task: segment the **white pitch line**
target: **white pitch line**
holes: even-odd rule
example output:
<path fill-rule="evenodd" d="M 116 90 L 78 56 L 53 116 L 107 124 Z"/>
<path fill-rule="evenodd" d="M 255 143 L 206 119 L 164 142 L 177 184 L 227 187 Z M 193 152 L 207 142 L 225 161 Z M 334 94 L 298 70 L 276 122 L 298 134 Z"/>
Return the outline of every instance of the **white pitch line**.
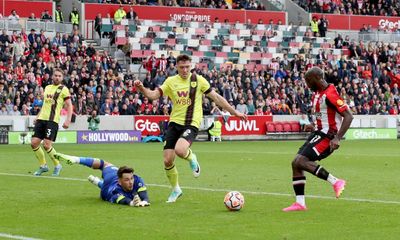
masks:
<path fill-rule="evenodd" d="M 3 173 L 0 172 L 0 175 L 7 176 L 28 177 L 40 179 L 64 180 L 71 181 L 79 181 L 86 182 L 88 179 L 73 178 L 63 177 L 41 176 L 37 176 L 25 174 Z M 394 201 L 374 199 L 350 198 L 342 197 L 341 200 L 357 202 L 377 203 L 388 204 L 393 204 L 400 205 L 400 201 Z M 289 197 L 293 197 L 293 194 L 284 193 L 264 192 L 254 191 L 238 190 L 239 192 L 247 194 L 258 195 L 280 196 Z M 185 187 L 180 187 L 184 189 L 195 190 L 214 192 L 228 192 L 233 190 L 231 189 L 219 189 L 199 187 L 193 187 L 187 186 Z M 334 197 L 314 195 L 307 195 L 307 197 L 312 198 L 321 199 L 336 200 L 336 198 Z M 146 184 L 146 185 L 155 187 L 170 188 L 170 185 L 156 184 Z"/>
<path fill-rule="evenodd" d="M 12 239 L 27 240 L 43 240 L 38 238 L 24 237 L 26 236 L 13 235 L 5 233 L 0 233 L 0 237 L 2 237 Z"/>

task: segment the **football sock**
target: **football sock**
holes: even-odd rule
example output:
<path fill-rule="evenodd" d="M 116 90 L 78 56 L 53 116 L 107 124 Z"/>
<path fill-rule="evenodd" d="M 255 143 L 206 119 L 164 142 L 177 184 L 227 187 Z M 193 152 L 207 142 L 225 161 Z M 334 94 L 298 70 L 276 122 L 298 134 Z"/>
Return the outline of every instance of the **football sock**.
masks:
<path fill-rule="evenodd" d="M 328 179 L 329 173 L 330 172 L 327 172 L 324 168 L 319 165 L 318 165 L 313 173 L 316 176 L 321 179 L 326 180 Z"/>
<path fill-rule="evenodd" d="M 327 180 L 327 181 L 333 185 L 337 182 L 338 179 L 331 174 L 329 174 Z"/>
<path fill-rule="evenodd" d="M 47 152 L 53 162 L 54 166 L 56 166 L 60 164 L 60 163 L 54 156 L 55 153 L 56 155 L 56 151 L 52 146 Z"/>
<path fill-rule="evenodd" d="M 298 177 L 293 177 L 293 187 L 296 197 L 296 202 L 302 205 L 303 206 L 305 206 L 305 198 L 304 193 L 306 181 L 306 177 L 304 176 L 300 176 Z"/>
<path fill-rule="evenodd" d="M 86 166 L 90 168 L 92 168 L 93 163 L 95 159 L 94 158 L 84 157 L 79 157 L 79 161 L 76 162 L 82 165 Z"/>
<path fill-rule="evenodd" d="M 190 161 L 192 160 L 192 154 L 193 156 L 192 151 L 189 147 L 188 150 L 188 151 L 185 157 L 184 158 L 185 160 Z"/>
<path fill-rule="evenodd" d="M 166 174 L 171 186 L 174 188 L 179 187 L 178 182 L 178 172 L 176 167 L 174 163 L 171 167 L 167 168 L 165 168 Z"/>
<path fill-rule="evenodd" d="M 35 155 L 38 160 L 41 167 L 43 167 L 47 164 L 46 163 L 44 152 L 40 145 L 37 148 L 33 149 Z"/>

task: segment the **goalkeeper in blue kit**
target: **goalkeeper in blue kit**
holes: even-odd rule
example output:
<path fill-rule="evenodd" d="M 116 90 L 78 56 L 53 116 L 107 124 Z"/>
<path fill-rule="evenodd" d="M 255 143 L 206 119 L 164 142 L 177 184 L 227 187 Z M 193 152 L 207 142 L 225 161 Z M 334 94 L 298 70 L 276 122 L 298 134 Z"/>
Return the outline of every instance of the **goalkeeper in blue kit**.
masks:
<path fill-rule="evenodd" d="M 88 178 L 89 181 L 101 189 L 101 199 L 108 202 L 132 206 L 139 207 L 144 207 L 150 205 L 146 186 L 142 178 L 134 174 L 134 170 L 132 168 L 125 166 L 118 168 L 112 164 L 103 160 L 96 158 L 72 156 L 60 153 L 56 153 L 54 157 L 58 160 L 64 161 L 71 165 L 74 164 L 80 164 L 94 169 L 98 169 L 102 171 L 102 179 L 91 175 Z"/>

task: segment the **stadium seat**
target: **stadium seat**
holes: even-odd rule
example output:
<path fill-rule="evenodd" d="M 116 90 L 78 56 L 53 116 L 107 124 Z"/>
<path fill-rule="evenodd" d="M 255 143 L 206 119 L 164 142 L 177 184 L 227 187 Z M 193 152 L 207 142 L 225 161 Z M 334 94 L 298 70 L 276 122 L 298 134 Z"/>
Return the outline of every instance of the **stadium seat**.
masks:
<path fill-rule="evenodd" d="M 293 132 L 300 132 L 300 126 L 299 122 L 295 121 L 291 121 L 290 123 L 292 131 Z"/>
<path fill-rule="evenodd" d="M 132 50 L 131 53 L 131 58 L 142 58 L 143 56 L 143 51 L 141 50 Z"/>
<path fill-rule="evenodd" d="M 123 45 L 127 44 L 128 40 L 126 37 L 117 37 L 116 40 L 116 45 Z"/>
<path fill-rule="evenodd" d="M 272 133 L 276 132 L 274 123 L 270 122 L 267 122 L 266 125 L 267 129 L 267 133 Z"/>
<path fill-rule="evenodd" d="M 292 132 L 291 124 L 287 123 L 289 122 L 284 122 L 283 125 L 283 131 L 286 132 Z"/>
<path fill-rule="evenodd" d="M 274 125 L 276 132 L 283 132 L 283 125 L 279 122 L 275 122 Z"/>

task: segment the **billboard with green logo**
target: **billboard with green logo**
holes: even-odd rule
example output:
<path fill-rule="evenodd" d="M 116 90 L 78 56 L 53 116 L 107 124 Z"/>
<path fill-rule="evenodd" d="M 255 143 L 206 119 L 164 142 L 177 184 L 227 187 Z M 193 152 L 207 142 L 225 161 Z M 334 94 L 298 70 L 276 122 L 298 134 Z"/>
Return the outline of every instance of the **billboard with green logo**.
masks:
<path fill-rule="evenodd" d="M 8 135 L 8 140 L 9 144 L 30 144 L 31 138 L 33 134 L 33 132 L 9 132 Z M 59 131 L 57 135 L 56 143 L 77 143 L 77 132 L 75 131 Z"/>
<path fill-rule="evenodd" d="M 356 128 L 352 129 L 348 129 L 345 138 L 349 140 L 368 139 L 397 139 L 397 129 L 395 128 Z"/>

